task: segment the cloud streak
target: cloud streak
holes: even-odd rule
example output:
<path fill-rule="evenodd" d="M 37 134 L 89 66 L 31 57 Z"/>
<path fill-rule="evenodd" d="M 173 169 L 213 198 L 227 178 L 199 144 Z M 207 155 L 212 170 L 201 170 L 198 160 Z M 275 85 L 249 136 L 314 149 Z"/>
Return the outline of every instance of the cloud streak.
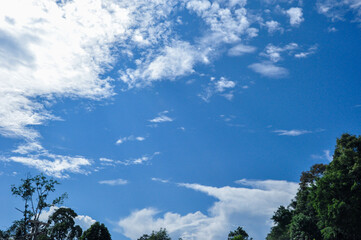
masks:
<path fill-rule="evenodd" d="M 97 182 L 100 184 L 113 186 L 124 185 L 128 184 L 128 181 L 123 179 L 118 178 L 120 179 L 108 180 L 104 180 Z"/>
<path fill-rule="evenodd" d="M 279 134 L 277 135 L 281 136 L 298 136 L 306 134 L 312 133 L 312 131 L 306 130 L 300 130 L 295 129 L 291 130 L 276 130 L 272 132 Z"/>

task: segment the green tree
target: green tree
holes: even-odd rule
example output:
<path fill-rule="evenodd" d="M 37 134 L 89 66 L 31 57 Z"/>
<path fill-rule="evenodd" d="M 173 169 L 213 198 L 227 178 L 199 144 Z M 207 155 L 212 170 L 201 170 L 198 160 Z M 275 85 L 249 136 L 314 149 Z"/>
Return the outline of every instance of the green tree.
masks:
<path fill-rule="evenodd" d="M 316 164 L 311 167 L 309 171 L 302 172 L 300 179 L 299 188 L 295 200 L 293 204 L 294 208 L 293 215 L 291 222 L 289 226 L 289 235 L 291 239 L 305 239 L 303 240 L 321 239 L 321 233 L 317 225 L 318 223 L 318 217 L 312 203 L 312 193 L 314 190 L 319 179 L 322 178 L 327 166 L 328 165 L 322 164 Z"/>
<path fill-rule="evenodd" d="M 353 240 L 360 239 L 361 233 L 361 136 L 357 137 L 349 134 L 343 134 L 340 139 L 337 139 L 337 143 L 332 162 L 328 166 L 322 178 L 318 179 L 314 189 L 312 202 L 319 219 L 318 225 L 322 233 L 324 239 L 342 239 Z"/>
<path fill-rule="evenodd" d="M 75 225 L 75 221 L 74 220 L 77 215 L 72 209 L 68 208 L 59 208 L 50 216 L 48 222 L 52 225 L 49 229 L 48 231 L 50 239 L 55 240 L 71 240 L 78 239 L 82 234 L 82 230 L 80 226 L 79 225 Z"/>
<path fill-rule="evenodd" d="M 83 240 L 111 240 L 111 236 L 108 230 L 105 226 L 104 224 L 100 224 L 99 222 L 95 222 L 90 228 L 84 232 L 80 239 Z"/>
<path fill-rule="evenodd" d="M 166 230 L 166 229 L 161 228 L 158 232 L 154 232 L 154 231 L 149 235 L 145 234 L 138 239 L 139 240 L 171 240 L 171 239 L 168 234 Z"/>
<path fill-rule="evenodd" d="M 252 238 L 249 238 L 249 236 L 245 230 L 241 227 L 238 227 L 235 231 L 231 231 L 228 235 L 228 239 L 237 240 L 252 240 Z"/>

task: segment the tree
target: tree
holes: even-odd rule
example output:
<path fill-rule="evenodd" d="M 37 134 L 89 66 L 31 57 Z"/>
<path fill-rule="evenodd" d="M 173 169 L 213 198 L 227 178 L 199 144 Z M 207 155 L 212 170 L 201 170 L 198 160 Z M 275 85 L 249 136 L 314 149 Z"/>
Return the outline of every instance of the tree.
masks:
<path fill-rule="evenodd" d="M 249 236 L 245 230 L 244 231 L 242 227 L 238 227 L 235 231 L 231 231 L 228 235 L 228 239 L 237 240 L 252 240 L 252 238 L 249 238 Z"/>
<path fill-rule="evenodd" d="M 34 178 L 28 177 L 25 179 L 21 179 L 22 184 L 18 186 L 12 185 L 11 190 L 13 195 L 20 197 L 24 202 L 24 206 L 23 210 L 15 208 L 23 214 L 23 218 L 19 221 L 15 221 L 10 230 L 12 236 L 15 236 L 15 238 L 28 239 L 34 240 L 40 235 L 44 233 L 48 224 L 39 221 L 39 217 L 44 209 L 62 203 L 67 196 L 66 194 L 62 194 L 60 197 L 56 198 L 51 202 L 48 202 L 48 198 L 49 194 L 55 191 L 55 185 L 59 184 L 58 182 L 52 179 L 47 179 L 43 174 L 32 177 Z"/>
<path fill-rule="evenodd" d="M 166 230 L 166 229 L 161 228 L 158 232 L 154 232 L 154 231 L 149 235 L 145 234 L 138 239 L 139 240 L 171 240 L 171 239 L 168 234 Z"/>
<path fill-rule="evenodd" d="M 296 239 L 311 240 L 315 239 L 334 240 L 338 239 L 349 240 L 353 240 L 360 239 L 361 233 L 361 136 L 358 137 L 353 135 L 343 134 L 339 140 L 338 138 L 332 162 L 328 165 L 320 164 L 313 165 L 310 170 L 302 173 L 300 180 L 300 187 L 297 193 L 295 200 L 291 203 L 293 210 L 291 222 L 289 225 L 289 239 Z M 279 239 L 274 235 L 278 226 L 277 224 L 271 231 L 267 238 L 268 240 Z"/>
<path fill-rule="evenodd" d="M 289 236 L 289 231 L 291 220 L 292 220 L 293 210 L 290 209 L 283 206 L 280 206 L 271 219 L 272 219 L 275 225 L 276 226 L 272 227 L 271 231 L 267 236 L 266 240 L 286 240 L 290 239 Z"/>
<path fill-rule="evenodd" d="M 90 228 L 84 232 L 80 239 L 83 240 L 111 240 L 111 236 L 108 230 L 105 226 L 104 224 L 100 224 L 99 222 L 95 222 Z"/>
<path fill-rule="evenodd" d="M 332 162 L 328 166 L 322 178 L 318 180 L 313 192 L 313 197 L 312 202 L 319 218 L 318 224 L 324 239 L 342 239 L 353 240 L 360 239 L 361 233 L 361 136 L 358 137 L 347 134 L 343 134 L 340 139 L 337 139 L 337 143 Z"/>
<path fill-rule="evenodd" d="M 52 227 L 48 230 L 50 239 L 55 240 L 69 240 L 78 239 L 82 234 L 82 230 L 80 226 L 79 225 L 75 225 L 75 221 L 74 220 L 77 215 L 72 209 L 68 208 L 59 208 L 49 217 L 48 224 L 52 223 Z"/>

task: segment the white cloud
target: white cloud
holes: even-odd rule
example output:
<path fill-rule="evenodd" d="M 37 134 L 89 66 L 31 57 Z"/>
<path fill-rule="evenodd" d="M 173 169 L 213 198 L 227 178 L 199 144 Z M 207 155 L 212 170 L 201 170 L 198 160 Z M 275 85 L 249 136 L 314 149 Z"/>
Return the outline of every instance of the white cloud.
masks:
<path fill-rule="evenodd" d="M 266 28 L 267 26 L 268 33 L 270 33 L 271 34 L 276 32 L 279 31 L 282 33 L 284 31 L 282 27 L 281 27 L 279 22 L 272 20 L 270 21 L 266 21 L 265 24 Z"/>
<path fill-rule="evenodd" d="M 220 80 L 215 83 L 215 87 L 216 91 L 221 93 L 225 91 L 226 89 L 230 89 L 235 87 L 236 85 L 237 84 L 233 81 L 227 80 L 226 78 L 222 77 L 221 76 Z"/>
<path fill-rule="evenodd" d="M 165 79 L 173 79 L 179 76 L 182 76 L 193 72 L 193 66 L 198 60 L 199 53 L 195 48 L 188 43 L 183 41 L 177 41 L 170 46 L 166 46 L 154 59 L 148 60 L 144 62 L 139 62 L 139 67 L 136 69 L 129 69 L 120 72 L 121 76 L 121 80 L 126 83 L 130 87 L 140 87 L 151 84 L 152 81 Z"/>
<path fill-rule="evenodd" d="M 168 230 L 172 238 L 176 238 L 181 237 L 186 240 L 216 240 L 225 238 L 230 230 L 234 229 L 239 225 L 243 226 L 254 239 L 264 239 L 271 226 L 270 218 L 275 210 L 281 205 L 286 205 L 295 195 L 298 187 L 297 183 L 282 181 L 269 180 L 261 181 L 249 181 L 244 179 L 239 182 L 252 188 L 234 187 L 214 187 L 197 184 L 179 184 L 179 186 L 195 190 L 204 193 L 216 199 L 214 203 L 208 210 L 206 215 L 199 211 L 182 215 L 171 212 L 166 212 L 163 216 L 159 216 L 160 211 L 153 208 L 146 208 L 132 212 L 129 216 L 119 221 L 118 224 L 124 235 L 132 239 L 137 239 L 144 233 L 149 233 L 162 227 Z M 235 227 L 234 223 L 238 224 Z"/>
<path fill-rule="evenodd" d="M 112 186 L 123 185 L 127 184 L 129 182 L 126 180 L 122 179 L 118 178 L 120 179 L 109 180 L 105 180 L 99 181 L 99 184 L 103 184 Z"/>
<path fill-rule="evenodd" d="M 286 13 L 290 19 L 290 24 L 293 26 L 298 26 L 304 21 L 302 8 L 297 7 L 293 7 L 286 11 Z"/>
<path fill-rule="evenodd" d="M 276 133 L 281 136 L 299 136 L 305 134 L 312 133 L 312 131 L 304 130 L 300 130 L 295 129 L 291 130 L 276 130 L 272 132 Z"/>
<path fill-rule="evenodd" d="M 281 53 L 286 52 L 291 52 L 299 47 L 297 43 L 289 43 L 283 47 L 275 46 L 272 44 L 268 44 L 265 49 L 266 50 L 259 55 L 269 58 L 272 62 L 280 62 L 278 61 L 282 60 Z"/>
<path fill-rule="evenodd" d="M 270 62 L 264 62 L 260 63 L 255 63 L 248 66 L 251 69 L 257 73 L 258 73 L 264 76 L 272 78 L 282 78 L 288 76 L 288 70 L 285 68 L 277 66 Z"/>
<path fill-rule="evenodd" d="M 78 215 L 75 219 L 75 224 L 80 226 L 82 229 L 84 231 L 90 228 L 91 226 L 92 225 L 97 221 L 95 220 L 89 216 L 85 215 Z"/>
<path fill-rule="evenodd" d="M 158 112 L 158 117 L 156 117 L 153 119 L 149 120 L 149 122 L 155 123 L 170 122 L 174 121 L 175 120 L 165 115 L 169 112 L 168 111 L 164 111 L 159 113 Z"/>
<path fill-rule="evenodd" d="M 243 55 L 247 53 L 251 53 L 255 52 L 257 48 L 253 46 L 243 45 L 244 44 L 239 44 L 229 49 L 228 54 L 230 56 L 239 56 Z"/>
<path fill-rule="evenodd" d="M 116 142 L 117 145 L 121 144 L 127 141 L 144 141 L 145 139 L 145 137 L 140 136 L 136 137 L 132 135 L 129 135 L 131 136 L 119 138 Z"/>
<path fill-rule="evenodd" d="M 207 0 L 186 0 L 182 6 L 192 14 L 194 14 L 204 21 L 208 28 L 204 31 L 204 35 L 197 37 L 193 44 L 189 42 L 180 40 L 178 36 L 174 37 L 171 33 L 171 29 L 173 22 L 168 21 L 166 26 L 167 30 L 165 36 L 171 38 L 163 42 L 154 42 L 151 49 L 143 49 L 141 56 L 145 56 L 136 61 L 136 67 L 129 68 L 119 71 L 120 75 L 120 79 L 130 87 L 141 87 L 149 85 L 154 81 L 165 80 L 173 80 L 178 77 L 190 74 L 194 72 L 194 68 L 198 63 L 208 64 L 211 58 L 217 54 L 219 45 L 223 43 L 235 43 L 240 41 L 242 36 L 253 37 L 257 36 L 258 29 L 250 28 L 250 24 L 247 18 L 247 11 L 244 7 L 247 1 L 239 0 L 233 0 L 229 2 L 211 2 Z M 177 40 L 169 40 L 173 37 Z"/>
<path fill-rule="evenodd" d="M 233 93 L 232 89 L 234 89 L 236 85 L 236 82 L 229 80 L 222 76 L 219 80 L 215 81 L 215 78 L 212 77 L 210 82 L 208 85 L 200 95 L 199 93 L 199 97 L 206 102 L 209 102 L 211 97 L 216 93 L 224 97 L 229 100 L 233 100 Z"/>
<path fill-rule="evenodd" d="M 195 65 L 199 63 L 207 64 L 217 51 L 219 45 L 223 43 L 235 43 L 241 41 L 241 37 L 256 37 L 257 29 L 251 28 L 245 7 L 246 0 L 232 0 L 228 2 L 216 2 L 189 0 L 182 4 L 174 0 L 165 0 L 149 1 L 145 0 L 127 1 L 103 0 L 84 0 L 62 1 L 43 0 L 35 1 L 20 0 L 0 3 L 0 134 L 9 137 L 19 137 L 35 141 L 41 134 L 30 126 L 41 125 L 50 120 L 59 120 L 50 110 L 51 103 L 55 103 L 60 98 L 85 98 L 96 100 L 106 98 L 114 94 L 111 78 L 103 78 L 106 72 L 116 66 L 120 74 L 119 78 L 132 87 L 141 87 L 157 80 L 170 79 L 193 73 Z M 172 18 L 175 10 L 187 10 L 204 21 L 208 29 L 191 44 L 186 41 L 182 41 L 173 28 L 178 20 Z M 119 55 L 128 59 L 132 67 L 127 66 L 126 60 L 119 66 Z"/>
<path fill-rule="evenodd" d="M 276 65 L 274 64 L 282 60 L 283 60 L 282 53 L 288 53 L 289 55 L 293 53 L 296 49 L 300 48 L 299 47 L 297 43 L 290 43 L 282 47 L 273 45 L 274 44 L 268 44 L 263 52 L 259 53 L 261 54 L 259 55 L 269 59 L 269 61 L 264 61 L 259 63 L 255 63 L 248 66 L 251 69 L 255 72 L 267 77 L 276 78 L 282 78 L 288 76 L 288 70 L 285 68 Z"/>

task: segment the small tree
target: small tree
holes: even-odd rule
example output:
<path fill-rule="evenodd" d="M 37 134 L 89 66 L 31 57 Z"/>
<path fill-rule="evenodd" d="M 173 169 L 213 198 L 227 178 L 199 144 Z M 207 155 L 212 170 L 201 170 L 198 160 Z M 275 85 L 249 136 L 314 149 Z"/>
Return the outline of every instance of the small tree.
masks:
<path fill-rule="evenodd" d="M 161 228 L 158 232 L 154 232 L 154 231 L 149 235 L 145 234 L 138 239 L 139 240 L 171 240 L 171 239 L 168 234 L 166 230 L 166 229 Z"/>
<path fill-rule="evenodd" d="M 228 235 L 228 239 L 231 240 L 252 240 L 252 238 L 249 238 L 249 236 L 245 230 L 244 231 L 242 227 L 238 227 L 235 231 L 231 231 Z"/>
<path fill-rule="evenodd" d="M 22 184 L 18 186 L 12 185 L 11 190 L 13 195 L 20 197 L 24 202 L 24 206 L 23 210 L 15 208 L 23 214 L 23 218 L 19 221 L 15 221 L 13 225 L 9 230 L 12 234 L 11 235 L 22 239 L 26 239 L 35 240 L 39 235 L 43 234 L 47 227 L 48 223 L 39 222 L 39 218 L 43 210 L 52 206 L 54 206 L 62 203 L 67 196 L 66 192 L 49 203 L 48 198 L 49 194 L 55 191 L 55 185 L 59 184 L 58 182 L 52 179 L 47 179 L 43 174 L 33 177 L 28 177 L 25 179 L 21 179 Z"/>

